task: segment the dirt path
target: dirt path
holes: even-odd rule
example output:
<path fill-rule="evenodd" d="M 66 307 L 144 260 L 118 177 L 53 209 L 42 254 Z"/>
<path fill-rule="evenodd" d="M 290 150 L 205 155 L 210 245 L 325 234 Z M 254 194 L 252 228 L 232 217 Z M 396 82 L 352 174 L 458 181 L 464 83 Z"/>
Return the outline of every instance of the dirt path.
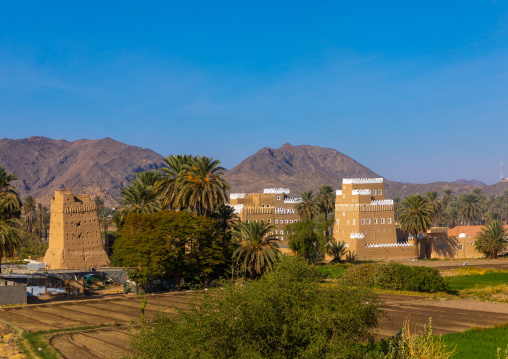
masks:
<path fill-rule="evenodd" d="M 17 337 L 14 331 L 11 330 L 1 323 L 0 324 L 0 359 L 5 359 L 3 358 L 12 359 L 26 359 L 27 357 L 22 351 L 17 342 Z"/>

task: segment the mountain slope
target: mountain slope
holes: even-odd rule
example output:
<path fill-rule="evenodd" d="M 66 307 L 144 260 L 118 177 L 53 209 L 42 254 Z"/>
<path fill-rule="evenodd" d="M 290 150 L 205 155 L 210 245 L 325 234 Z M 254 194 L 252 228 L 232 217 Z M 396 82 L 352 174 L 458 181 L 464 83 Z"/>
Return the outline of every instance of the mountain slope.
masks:
<path fill-rule="evenodd" d="M 16 174 L 19 179 L 13 183 L 18 189 L 22 198 L 29 194 L 37 198 L 44 198 L 43 202 L 47 204 L 54 191 L 71 187 L 75 193 L 87 193 L 104 197 L 108 205 L 114 205 L 114 198 L 122 186 L 128 184 L 129 178 L 139 171 L 158 169 L 163 165 L 163 157 L 151 150 L 127 145 L 109 138 L 97 140 L 79 140 L 75 141 L 55 140 L 43 137 L 31 137 L 17 140 L 7 139 L 0 140 L 0 166 L 4 166 L 8 171 Z"/>
<path fill-rule="evenodd" d="M 231 185 L 231 192 L 258 192 L 267 187 L 289 187 L 292 192 L 298 192 L 311 189 L 316 191 L 320 184 L 331 184 L 336 188 L 340 188 L 343 177 L 380 177 L 380 176 L 351 158 L 333 149 L 305 145 L 295 146 L 288 143 L 277 149 L 265 147 L 243 161 L 227 173 L 227 179 Z"/>

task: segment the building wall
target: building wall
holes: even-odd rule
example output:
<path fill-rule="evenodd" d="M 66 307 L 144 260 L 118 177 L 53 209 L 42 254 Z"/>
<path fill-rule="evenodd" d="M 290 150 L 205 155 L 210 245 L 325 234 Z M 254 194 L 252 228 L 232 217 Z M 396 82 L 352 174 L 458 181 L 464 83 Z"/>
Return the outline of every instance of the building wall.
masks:
<path fill-rule="evenodd" d="M 27 288 L 26 284 L 19 284 L 15 285 L 0 286 L 0 305 L 21 304 L 27 304 Z"/>
<path fill-rule="evenodd" d="M 109 260 L 103 246 L 97 213 L 97 209 L 95 204 L 88 195 L 84 195 L 74 196 L 70 189 L 62 191 L 56 191 L 51 203 L 49 248 L 45 256 L 46 267 L 49 269 L 67 269 L 88 267 L 109 266 Z"/>

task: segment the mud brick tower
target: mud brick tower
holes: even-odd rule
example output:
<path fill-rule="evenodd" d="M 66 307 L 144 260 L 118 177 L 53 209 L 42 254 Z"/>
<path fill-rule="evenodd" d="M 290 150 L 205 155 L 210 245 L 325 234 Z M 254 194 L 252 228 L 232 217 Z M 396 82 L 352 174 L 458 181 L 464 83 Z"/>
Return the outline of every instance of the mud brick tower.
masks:
<path fill-rule="evenodd" d="M 341 190 L 336 190 L 335 213 L 335 218 L 333 234 L 335 239 L 340 242 L 345 242 L 351 254 L 360 260 L 375 260 L 408 259 L 417 257 L 416 247 L 413 240 L 397 240 L 396 228 L 394 218 L 394 204 L 392 199 L 385 199 L 384 178 L 344 178 Z"/>
<path fill-rule="evenodd" d="M 68 189 L 60 191 L 56 191 L 51 203 L 49 247 L 45 256 L 46 268 L 51 269 L 71 269 L 109 266 L 110 262 L 103 246 L 98 219 L 97 208 L 95 204 L 91 199 L 89 195 L 73 195 L 71 189 Z"/>

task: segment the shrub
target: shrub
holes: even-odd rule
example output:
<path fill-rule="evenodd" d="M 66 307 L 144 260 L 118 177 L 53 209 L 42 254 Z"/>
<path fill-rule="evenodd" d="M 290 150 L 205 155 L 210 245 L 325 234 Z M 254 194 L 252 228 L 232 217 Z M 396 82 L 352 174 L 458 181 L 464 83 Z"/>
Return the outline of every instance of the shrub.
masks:
<path fill-rule="evenodd" d="M 135 358 L 335 358 L 362 358 L 366 348 L 360 344 L 374 338 L 371 329 L 376 327 L 380 313 L 376 296 L 364 288 L 320 286 L 321 274 L 299 257 L 284 257 L 276 266 L 274 271 L 253 282 L 248 282 L 244 285 L 232 285 L 202 293 L 188 311 L 181 311 L 175 314 L 162 314 L 151 324 L 145 321 L 133 338 L 132 346 Z"/>
<path fill-rule="evenodd" d="M 435 292 L 448 290 L 448 284 L 441 276 L 437 269 L 426 267 L 416 267 L 393 263 L 387 264 L 364 264 L 350 267 L 342 276 L 342 281 L 348 285 L 356 285 L 358 284 L 378 287 L 383 289 L 415 291 L 422 292 Z"/>

